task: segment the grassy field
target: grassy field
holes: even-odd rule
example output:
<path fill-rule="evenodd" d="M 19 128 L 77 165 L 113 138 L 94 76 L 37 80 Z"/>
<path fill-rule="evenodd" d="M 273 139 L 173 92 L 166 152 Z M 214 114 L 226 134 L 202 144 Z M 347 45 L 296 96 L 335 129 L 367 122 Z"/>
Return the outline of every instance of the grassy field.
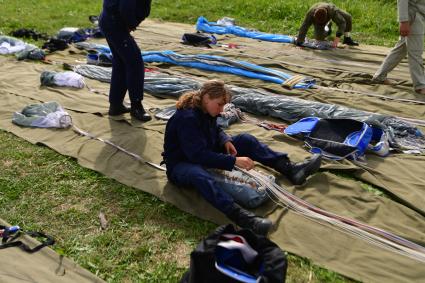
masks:
<path fill-rule="evenodd" d="M 197 1 L 193 0 L 153 0 L 151 18 L 157 18 L 163 20 L 195 24 L 198 17 L 202 15 L 213 21 L 224 16 L 234 17 L 239 25 L 257 29 L 261 31 L 296 35 L 305 13 L 312 4 L 319 1 L 309 0 L 302 1 L 296 0 L 277 1 L 273 0 L 254 0 L 250 1 L 240 0 L 227 1 L 222 0 Z M 24 27 L 31 28 L 36 28 L 41 32 L 54 34 L 61 28 L 65 26 L 86 27 L 89 23 L 87 19 L 88 15 L 95 15 L 100 13 L 102 1 L 98 0 L 72 0 L 64 1 L 42 0 L 38 1 L 32 0 L 0 0 L 0 31 L 7 33 L 15 29 Z M 332 2 L 353 15 L 353 36 L 362 43 L 391 46 L 398 38 L 398 27 L 396 19 L 396 1 L 388 0 L 338 0 Z"/>
<path fill-rule="evenodd" d="M 43 230 L 57 238 L 56 250 L 72 259 L 107 281 L 116 282 L 177 282 L 189 264 L 189 253 L 202 238 L 215 228 L 214 224 L 200 220 L 158 200 L 154 197 L 118 183 L 93 171 L 80 167 L 75 160 L 60 155 L 42 146 L 33 145 L 0 130 L 0 216 L 11 224 L 18 224 L 28 229 Z M 305 12 L 314 1 L 294 1 L 237 0 L 231 1 L 212 0 L 203 2 L 189 0 L 179 1 L 153 0 L 152 18 L 194 24 L 200 14 L 212 21 L 224 16 L 234 17 L 240 25 L 264 31 L 295 35 Z M 89 27 L 88 16 L 99 13 L 102 1 L 84 0 L 55 1 L 51 0 L 0 0 L 0 31 L 7 33 L 18 28 L 33 28 L 52 35 L 63 26 Z M 354 15 L 354 37 L 362 43 L 386 45 L 391 45 L 397 40 L 396 6 L 395 1 L 372 0 L 358 1 L 333 1 Z M 305 259 L 289 255 L 288 282 L 348 282 L 352 281 L 335 273 L 315 266 Z M 101 231 L 98 216 L 102 211 L 108 220 L 108 228 Z"/>

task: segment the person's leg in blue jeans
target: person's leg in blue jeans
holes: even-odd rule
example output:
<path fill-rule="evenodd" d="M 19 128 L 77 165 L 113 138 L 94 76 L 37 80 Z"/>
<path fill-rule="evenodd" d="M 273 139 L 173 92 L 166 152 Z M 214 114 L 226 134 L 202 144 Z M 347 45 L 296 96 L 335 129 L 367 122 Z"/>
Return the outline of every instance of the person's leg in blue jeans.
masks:
<path fill-rule="evenodd" d="M 238 156 L 245 156 L 250 158 L 255 161 L 262 163 L 264 165 L 274 168 L 278 160 L 287 157 L 286 153 L 277 152 L 272 150 L 271 148 L 264 144 L 258 141 L 258 139 L 251 135 L 246 133 L 244 134 L 240 134 L 232 137 L 232 142 L 237 150 L 238 152 Z"/>
<path fill-rule="evenodd" d="M 216 182 L 212 175 L 208 172 L 201 166 L 196 164 L 182 162 L 174 166 L 170 175 L 170 180 L 175 184 L 179 186 L 188 187 L 195 187 L 205 200 L 206 200 L 217 209 L 226 214 L 229 212 L 234 202 L 232 197 L 224 191 L 217 187 Z"/>
<path fill-rule="evenodd" d="M 294 185 L 299 185 L 305 182 L 307 177 L 315 172 L 320 168 L 321 160 L 321 155 L 314 155 L 303 162 L 297 163 L 291 163 L 286 153 L 283 153 L 274 151 L 266 145 L 262 143 L 252 135 L 248 134 L 241 134 L 232 137 L 232 141 L 235 147 L 238 152 L 238 156 L 245 156 L 250 158 L 255 161 L 259 162 L 276 170 L 287 177 Z"/>
<path fill-rule="evenodd" d="M 182 162 L 175 165 L 169 173 L 168 171 L 168 177 L 171 182 L 178 186 L 188 187 L 192 187 L 196 188 L 203 198 L 216 208 L 222 212 L 231 220 L 241 227 L 251 229 L 256 233 L 264 235 L 268 233 L 272 225 L 270 220 L 255 216 L 254 214 L 244 209 L 235 203 L 232 197 L 220 188 L 210 173 L 205 170 L 201 165 Z"/>

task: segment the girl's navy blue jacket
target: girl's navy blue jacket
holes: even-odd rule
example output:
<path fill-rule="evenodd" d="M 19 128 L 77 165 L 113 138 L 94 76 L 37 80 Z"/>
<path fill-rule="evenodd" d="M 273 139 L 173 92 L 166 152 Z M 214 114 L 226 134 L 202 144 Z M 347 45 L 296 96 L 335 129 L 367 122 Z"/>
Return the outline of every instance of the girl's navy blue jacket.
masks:
<path fill-rule="evenodd" d="M 178 109 L 168 122 L 166 127 L 164 143 L 164 150 L 163 154 L 168 172 L 172 172 L 173 167 L 180 162 L 186 162 L 200 165 L 209 168 L 214 168 L 228 170 L 232 170 L 235 164 L 236 160 L 234 156 L 224 153 L 224 144 L 232 139 L 217 125 L 216 118 L 209 115 L 198 108 L 189 108 L 187 109 Z"/>

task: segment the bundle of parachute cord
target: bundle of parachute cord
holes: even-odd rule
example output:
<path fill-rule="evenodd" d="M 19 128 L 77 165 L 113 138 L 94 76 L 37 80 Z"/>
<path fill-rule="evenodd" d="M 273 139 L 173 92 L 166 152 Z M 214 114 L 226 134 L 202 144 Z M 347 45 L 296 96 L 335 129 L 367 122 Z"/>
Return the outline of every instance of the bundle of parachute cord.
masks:
<path fill-rule="evenodd" d="M 310 220 L 323 225 L 330 226 L 335 229 L 356 237 L 376 246 L 387 250 L 425 263 L 425 247 L 417 244 L 387 231 L 371 226 L 350 218 L 337 215 L 319 208 L 303 200 L 292 194 L 277 184 L 270 178 L 264 174 L 255 170 L 245 170 L 241 168 L 235 167 L 235 169 L 252 178 L 257 184 L 258 188 L 265 188 L 270 197 L 277 205 L 288 209 Z"/>

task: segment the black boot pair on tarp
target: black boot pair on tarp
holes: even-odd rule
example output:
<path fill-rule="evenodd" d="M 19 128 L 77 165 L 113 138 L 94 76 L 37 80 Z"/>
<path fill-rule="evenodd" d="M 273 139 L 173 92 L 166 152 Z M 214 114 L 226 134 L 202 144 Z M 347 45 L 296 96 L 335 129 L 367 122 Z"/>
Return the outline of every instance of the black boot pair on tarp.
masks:
<path fill-rule="evenodd" d="M 111 104 L 108 113 L 111 116 L 116 116 L 121 115 L 126 113 L 130 113 L 130 115 L 136 119 L 141 121 L 143 122 L 150 121 L 152 118 L 145 110 L 141 102 L 139 102 L 131 106 L 131 108 L 127 107 L 122 104 L 118 104 L 118 105 Z"/>

